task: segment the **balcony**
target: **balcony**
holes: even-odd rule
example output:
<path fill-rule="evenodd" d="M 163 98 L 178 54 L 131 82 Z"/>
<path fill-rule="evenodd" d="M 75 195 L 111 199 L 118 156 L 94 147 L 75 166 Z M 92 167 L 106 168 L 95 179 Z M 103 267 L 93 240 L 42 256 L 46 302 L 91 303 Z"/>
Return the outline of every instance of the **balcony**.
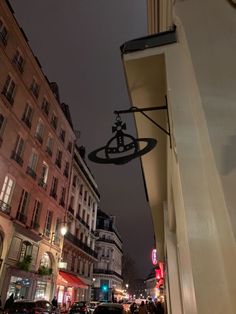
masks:
<path fill-rule="evenodd" d="M 13 105 L 14 101 L 13 93 L 8 91 L 8 90 L 7 88 L 3 88 L 2 93 L 11 105 Z"/>
<path fill-rule="evenodd" d="M 31 176 L 35 181 L 36 179 L 36 174 L 34 170 L 33 168 L 32 170 L 32 168 L 28 166 L 26 172 L 27 174 Z"/>
<path fill-rule="evenodd" d="M 27 220 L 27 216 L 21 212 L 18 211 L 16 217 L 17 220 L 24 224 L 26 224 Z"/>
<path fill-rule="evenodd" d="M 0 211 L 8 215 L 10 215 L 11 210 L 11 206 L 10 205 L 6 203 L 1 200 L 0 201 Z"/>
<path fill-rule="evenodd" d="M 76 216 L 76 218 L 88 229 L 89 229 L 89 225 L 83 220 L 85 219 L 82 219 L 79 215 L 78 213 Z"/>
<path fill-rule="evenodd" d="M 31 221 L 31 223 L 30 227 L 36 231 L 38 231 L 40 226 L 38 222 L 36 221 Z"/>
<path fill-rule="evenodd" d="M 18 152 L 14 151 L 13 151 L 11 155 L 11 159 L 15 160 L 20 166 L 23 166 L 23 160 Z"/>
<path fill-rule="evenodd" d="M 29 129 L 31 129 L 31 123 L 30 118 L 25 115 L 23 115 L 22 120 Z"/>
<path fill-rule="evenodd" d="M 40 144 L 44 143 L 43 142 L 43 138 L 38 132 L 37 134 L 36 132 L 35 137 Z"/>
<path fill-rule="evenodd" d="M 47 188 L 47 184 L 45 183 L 43 178 L 40 178 L 38 182 L 38 185 L 44 189 L 45 191 Z"/>
<path fill-rule="evenodd" d="M 85 252 L 91 256 L 94 256 L 92 257 L 97 258 L 97 253 L 84 243 L 75 236 L 69 232 L 67 232 L 65 236 L 66 239 L 71 242 Z"/>

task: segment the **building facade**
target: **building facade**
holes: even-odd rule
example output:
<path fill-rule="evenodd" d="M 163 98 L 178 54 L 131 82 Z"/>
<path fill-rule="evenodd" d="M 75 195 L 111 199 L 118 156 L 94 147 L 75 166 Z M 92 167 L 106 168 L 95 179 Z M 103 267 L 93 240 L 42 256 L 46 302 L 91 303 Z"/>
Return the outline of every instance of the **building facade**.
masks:
<path fill-rule="evenodd" d="M 117 231 L 115 223 L 115 217 L 107 215 L 106 213 L 99 209 L 98 208 L 97 217 L 96 232 L 97 236 L 96 245 L 96 250 L 98 255 L 98 259 L 95 266 L 93 273 L 94 282 L 93 285 L 93 296 L 94 300 L 103 301 L 112 301 L 117 300 L 123 296 L 122 287 L 123 282 L 121 272 L 122 274 L 122 257 L 123 253 L 122 248 L 122 241 Z"/>
<path fill-rule="evenodd" d="M 33 54 L 26 39 L 25 35 L 15 20 L 12 10 L 7 1 L 1 0 L 0 5 L 0 139 L 1 146 L 0 151 L 0 256 L 1 260 L 0 277 L 0 292 L 3 302 L 12 292 L 16 298 L 42 298 L 51 299 L 56 289 L 56 280 L 58 272 L 58 263 L 61 258 L 63 239 L 60 233 L 65 217 L 68 196 L 69 176 L 71 169 L 75 137 L 72 126 L 67 105 L 60 103 L 57 84 L 48 82 L 37 59 Z"/>
<path fill-rule="evenodd" d="M 125 43 L 121 49 L 128 89 L 133 106 L 142 108 L 168 105 L 164 110 L 158 110 L 147 113 L 151 118 L 165 128 L 170 131 L 170 137 L 136 112 L 135 119 L 139 138 L 152 137 L 158 140 L 156 148 L 141 158 L 149 202 L 151 209 L 154 226 L 158 259 L 165 263 L 165 289 L 168 313 L 204 314 L 209 313 L 235 313 L 236 309 L 235 295 L 236 291 L 235 248 L 235 206 L 236 202 L 234 188 L 236 182 L 235 161 L 235 141 L 236 91 L 234 85 L 236 77 L 235 57 L 236 45 L 234 31 L 236 24 L 236 12 L 235 1 L 226 0 L 172 1 L 150 0 L 148 8 L 150 36 Z"/>
<path fill-rule="evenodd" d="M 65 236 L 62 257 L 62 261 L 66 261 L 67 264 L 65 269 L 61 269 L 59 274 L 57 290 L 58 301 L 60 304 L 64 304 L 68 307 L 71 302 L 84 300 L 87 301 L 91 299 L 91 289 L 93 282 L 93 272 L 94 264 L 97 260 L 97 254 L 95 251 L 95 234 L 97 214 L 97 209 L 100 198 L 97 185 L 92 175 L 83 158 L 84 154 L 83 148 L 75 146 L 70 183 L 69 198 L 67 218 L 69 229 Z M 72 275 L 72 280 L 68 280 Z"/>

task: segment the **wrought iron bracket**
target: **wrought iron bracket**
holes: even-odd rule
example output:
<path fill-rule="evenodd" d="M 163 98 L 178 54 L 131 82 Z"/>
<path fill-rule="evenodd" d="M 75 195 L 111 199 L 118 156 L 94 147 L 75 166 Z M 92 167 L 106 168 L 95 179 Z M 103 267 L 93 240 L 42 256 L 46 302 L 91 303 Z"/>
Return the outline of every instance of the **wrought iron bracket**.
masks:
<path fill-rule="evenodd" d="M 115 114 L 119 116 L 120 114 L 135 113 L 140 113 L 144 116 L 162 131 L 170 137 L 170 148 L 172 148 L 171 137 L 170 128 L 169 115 L 167 103 L 167 99 L 165 96 L 165 105 L 161 106 L 152 107 L 140 108 L 133 106 L 126 110 L 115 110 L 114 113 Z M 169 130 L 167 130 L 160 125 L 144 112 L 151 111 L 158 111 L 160 110 L 167 110 L 168 129 Z"/>

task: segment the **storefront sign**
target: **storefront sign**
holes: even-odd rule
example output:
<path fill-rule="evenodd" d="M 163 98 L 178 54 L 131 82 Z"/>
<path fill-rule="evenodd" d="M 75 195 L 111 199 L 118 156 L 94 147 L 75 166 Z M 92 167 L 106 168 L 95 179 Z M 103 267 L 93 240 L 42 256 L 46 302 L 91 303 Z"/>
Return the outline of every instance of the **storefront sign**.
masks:
<path fill-rule="evenodd" d="M 67 262 L 59 262 L 58 264 L 58 268 L 61 269 L 66 269 L 67 267 Z"/>

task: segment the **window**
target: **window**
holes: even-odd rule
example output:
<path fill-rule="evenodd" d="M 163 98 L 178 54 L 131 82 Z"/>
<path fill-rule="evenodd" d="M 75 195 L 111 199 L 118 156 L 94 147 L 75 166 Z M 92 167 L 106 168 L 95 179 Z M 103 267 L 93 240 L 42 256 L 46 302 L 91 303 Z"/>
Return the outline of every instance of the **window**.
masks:
<path fill-rule="evenodd" d="M 84 196 L 84 200 L 86 203 L 87 199 L 87 191 L 85 191 Z"/>
<path fill-rule="evenodd" d="M 81 183 L 80 188 L 80 192 L 79 192 L 81 196 L 83 193 L 83 185 Z"/>
<path fill-rule="evenodd" d="M 48 116 L 49 112 L 49 104 L 46 98 L 44 98 L 42 104 L 41 108 L 44 113 Z"/>
<path fill-rule="evenodd" d="M 64 144 L 65 141 L 65 130 L 61 128 L 60 132 L 59 137 Z"/>
<path fill-rule="evenodd" d="M 58 121 L 57 117 L 54 112 L 53 114 L 52 112 L 51 124 L 55 130 L 57 129 L 57 125 Z"/>
<path fill-rule="evenodd" d="M 63 173 L 65 177 L 67 177 L 68 179 L 69 173 L 69 162 L 66 162 L 65 165 L 64 173 Z"/>
<path fill-rule="evenodd" d="M 70 153 L 72 152 L 72 142 L 68 142 L 68 147 L 67 148 Z"/>
<path fill-rule="evenodd" d="M 35 79 L 33 77 L 33 80 L 31 84 L 30 89 L 33 95 L 37 98 L 38 98 L 39 94 L 39 87 L 40 89 L 39 85 Z"/>
<path fill-rule="evenodd" d="M 74 174 L 73 179 L 72 185 L 75 187 L 76 187 L 77 176 L 75 175 Z"/>
<path fill-rule="evenodd" d="M 57 199 L 57 197 L 56 192 L 57 194 L 58 179 L 55 177 L 53 177 L 52 182 L 50 195 L 54 198 Z"/>
<path fill-rule="evenodd" d="M 52 211 L 48 210 L 47 212 L 45 226 L 44 234 L 48 237 L 50 236 L 51 229 L 52 219 L 52 215 L 53 217 Z"/>
<path fill-rule="evenodd" d="M 38 141 L 42 144 L 43 142 L 44 126 L 44 125 L 40 119 L 37 125 L 35 136 Z"/>
<path fill-rule="evenodd" d="M 46 185 L 47 181 L 49 168 L 47 164 L 45 163 L 47 162 L 43 162 L 41 173 L 39 181 L 39 185 L 44 188 L 46 189 Z"/>
<path fill-rule="evenodd" d="M 2 142 L 2 138 L 1 138 L 3 134 L 6 122 L 6 118 L 1 114 L 0 115 L 0 146 Z"/>
<path fill-rule="evenodd" d="M 89 220 L 90 218 L 89 214 L 87 214 L 87 224 L 89 224 Z"/>
<path fill-rule="evenodd" d="M 33 149 L 29 160 L 29 164 L 27 168 L 27 172 L 32 178 L 36 179 L 36 170 L 38 159 L 38 155 L 34 149 Z"/>
<path fill-rule="evenodd" d="M 55 244 L 59 244 L 60 240 L 60 233 L 61 219 L 59 218 L 56 219 L 55 230 L 53 239 L 53 243 Z"/>
<path fill-rule="evenodd" d="M 22 120 L 26 125 L 30 130 L 31 128 L 31 123 L 32 119 L 33 111 L 32 107 L 28 104 L 26 104 L 24 112 L 22 118 Z"/>
<path fill-rule="evenodd" d="M 43 266 L 47 268 L 51 268 L 52 266 L 52 264 L 49 254 L 45 252 L 42 257 L 40 261 L 40 266 Z"/>
<path fill-rule="evenodd" d="M 39 226 L 39 222 L 41 207 L 41 203 L 37 200 L 35 200 L 34 205 L 32 218 L 31 225 L 32 228 L 38 230 Z"/>
<path fill-rule="evenodd" d="M 79 204 L 78 207 L 78 214 L 80 217 L 81 213 L 81 204 Z"/>
<path fill-rule="evenodd" d="M 88 202 L 89 207 L 91 204 L 91 197 L 89 195 Z"/>
<path fill-rule="evenodd" d="M 27 218 L 26 214 L 29 198 L 29 194 L 26 190 L 22 189 L 22 191 L 19 204 L 18 206 L 17 217 L 16 215 L 17 220 L 18 220 L 25 224 L 27 220 Z"/>
<path fill-rule="evenodd" d="M 13 193 L 14 187 L 14 180 L 8 176 L 6 176 L 4 181 L 0 196 L 1 203 L 1 209 L 2 211 L 6 211 L 9 210 L 9 206 L 6 205 L 10 205 L 11 199 Z"/>
<path fill-rule="evenodd" d="M 22 73 L 23 73 L 24 61 L 24 59 L 22 55 L 18 49 L 13 59 L 13 62 L 16 66 L 18 70 Z"/>
<path fill-rule="evenodd" d="M 57 152 L 56 161 L 55 159 L 55 163 L 60 169 L 61 167 L 62 153 L 62 151 L 58 149 Z"/>
<path fill-rule="evenodd" d="M 15 147 L 12 153 L 11 158 L 15 160 L 18 164 L 22 166 L 23 164 L 23 159 L 22 159 L 24 147 L 24 142 L 23 138 L 19 135 L 18 135 L 16 140 Z"/>
<path fill-rule="evenodd" d="M 66 192 L 66 188 L 64 187 L 62 187 L 61 192 L 60 204 L 63 208 L 65 205 L 65 200 Z"/>
<path fill-rule="evenodd" d="M 31 256 L 32 254 L 32 247 L 31 243 L 27 241 L 23 241 L 21 249 L 20 258 L 19 260 L 22 261 L 27 255 Z"/>
<path fill-rule="evenodd" d="M 1 19 L 0 22 L 0 40 L 6 47 L 7 42 L 7 38 L 8 32 L 5 26 L 2 21 Z"/>
<path fill-rule="evenodd" d="M 2 94 L 5 95 L 5 96 L 10 103 L 12 105 L 14 102 L 14 98 L 16 87 L 16 85 L 13 79 L 8 75 L 3 88 Z"/>
<path fill-rule="evenodd" d="M 49 134 L 47 141 L 46 148 L 46 152 L 51 156 L 52 156 L 53 144 L 53 139 L 51 134 Z"/>

